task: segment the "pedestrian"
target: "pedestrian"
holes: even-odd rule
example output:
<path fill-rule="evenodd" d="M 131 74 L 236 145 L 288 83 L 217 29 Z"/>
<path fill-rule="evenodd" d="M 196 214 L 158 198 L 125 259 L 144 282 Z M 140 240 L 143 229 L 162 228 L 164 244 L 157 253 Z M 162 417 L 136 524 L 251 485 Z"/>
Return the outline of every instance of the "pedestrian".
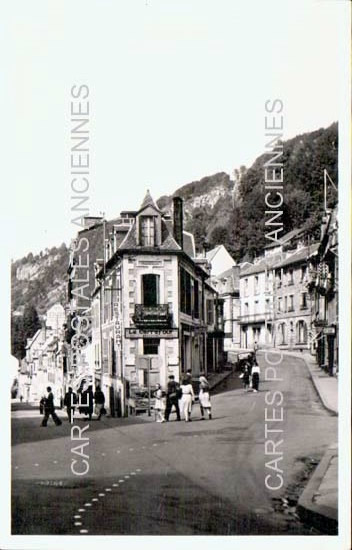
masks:
<path fill-rule="evenodd" d="M 20 400 L 21 404 L 23 400 L 23 396 L 21 395 L 20 395 Z"/>
<path fill-rule="evenodd" d="M 242 379 L 243 383 L 244 391 L 247 392 L 249 388 L 250 382 L 250 372 L 249 367 L 247 363 L 245 363 Z"/>
<path fill-rule="evenodd" d="M 193 388 L 192 379 L 192 373 L 191 369 L 188 369 L 186 372 L 184 379 L 186 382 L 192 385 L 192 389 Z M 192 405 L 192 401 L 190 402 L 189 411 L 189 419 L 191 422 Z"/>
<path fill-rule="evenodd" d="M 165 413 L 165 405 L 164 392 L 163 392 L 160 384 L 156 384 L 156 390 L 154 394 L 155 398 L 155 402 L 154 409 L 156 413 L 156 422 L 165 422 L 164 411 Z"/>
<path fill-rule="evenodd" d="M 62 424 L 62 422 L 55 413 L 54 398 L 51 387 L 49 385 L 47 388 L 48 395 L 45 397 L 44 410 L 44 417 L 41 425 L 42 427 L 46 427 L 50 415 L 51 415 L 56 425 L 58 426 Z"/>
<path fill-rule="evenodd" d="M 212 419 L 212 412 L 209 392 L 210 388 L 209 383 L 206 378 L 204 373 L 201 373 L 199 378 L 200 386 L 199 396 L 199 400 L 201 415 L 201 420 L 205 419 L 204 415 L 204 411 L 207 411 L 208 417 L 210 419 Z"/>
<path fill-rule="evenodd" d="M 42 396 L 39 403 L 39 410 L 41 415 L 45 414 L 44 413 L 45 396 Z"/>
<path fill-rule="evenodd" d="M 179 405 L 180 389 L 179 384 L 175 380 L 174 375 L 170 375 L 168 384 L 167 389 L 166 405 L 165 416 L 165 420 L 169 422 L 169 418 L 173 405 L 175 408 L 177 417 L 177 421 L 181 421 Z M 181 394 L 182 397 L 182 391 Z"/>
<path fill-rule="evenodd" d="M 95 414 L 97 414 L 98 415 L 97 420 L 101 421 L 100 420 L 102 415 L 106 413 L 104 406 L 105 402 L 105 397 L 99 385 L 96 385 L 96 390 L 94 394 L 95 408 Z"/>
<path fill-rule="evenodd" d="M 67 413 L 69 422 L 71 423 L 74 416 L 75 408 L 77 401 L 77 397 L 75 393 L 73 392 L 72 387 L 69 387 L 68 390 L 65 395 L 64 400 L 64 405 L 66 408 Z"/>
<path fill-rule="evenodd" d="M 191 408 L 195 398 L 193 389 L 192 385 L 189 380 L 189 377 L 185 376 L 183 380 L 181 385 L 182 395 L 181 404 L 181 408 L 183 412 L 184 419 L 186 422 L 191 421 L 190 414 Z"/>
<path fill-rule="evenodd" d="M 92 387 L 90 384 L 86 390 L 82 392 L 82 396 L 81 403 L 80 411 L 82 414 L 82 412 L 86 415 L 88 415 L 90 421 L 92 419 L 93 409 L 93 392 Z"/>
<path fill-rule="evenodd" d="M 257 341 L 255 339 L 253 348 L 254 350 L 254 357 L 256 357 L 257 352 L 259 348 Z"/>
<path fill-rule="evenodd" d="M 251 375 L 252 373 L 252 384 L 253 390 L 254 392 L 258 392 L 259 388 L 260 374 L 260 368 L 257 362 L 255 360 L 254 366 L 253 364 Z"/>

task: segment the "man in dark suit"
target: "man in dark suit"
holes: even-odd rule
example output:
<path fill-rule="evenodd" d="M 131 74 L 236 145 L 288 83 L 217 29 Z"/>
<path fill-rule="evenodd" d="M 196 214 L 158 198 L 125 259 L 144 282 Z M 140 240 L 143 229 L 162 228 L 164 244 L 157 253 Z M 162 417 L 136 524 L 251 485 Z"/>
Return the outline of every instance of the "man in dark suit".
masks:
<path fill-rule="evenodd" d="M 65 395 L 64 400 L 64 406 L 66 406 L 67 413 L 69 421 L 71 424 L 74 415 L 75 409 L 77 402 L 76 394 L 73 392 L 72 387 L 68 387 L 68 391 Z"/>
<path fill-rule="evenodd" d="M 47 387 L 47 390 L 48 394 L 45 399 L 44 408 L 44 417 L 41 425 L 42 427 L 46 427 L 50 415 L 51 415 L 56 425 L 58 426 L 62 424 L 62 422 L 55 413 L 54 398 L 51 387 Z"/>
<path fill-rule="evenodd" d="M 168 421 L 173 406 L 175 406 L 177 418 L 178 421 L 180 421 L 179 399 L 179 395 L 178 394 L 179 390 L 179 386 L 175 380 L 173 375 L 170 375 L 168 384 L 167 389 L 167 395 L 165 415 L 165 420 Z"/>

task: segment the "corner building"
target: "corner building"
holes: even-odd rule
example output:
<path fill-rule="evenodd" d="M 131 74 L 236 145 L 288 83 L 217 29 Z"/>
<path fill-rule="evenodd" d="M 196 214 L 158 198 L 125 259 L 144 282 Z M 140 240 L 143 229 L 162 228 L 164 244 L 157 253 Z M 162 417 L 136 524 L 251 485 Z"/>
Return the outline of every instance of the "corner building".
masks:
<path fill-rule="evenodd" d="M 96 284 L 92 299 L 92 341 L 95 365 L 100 374 L 100 382 L 112 414 L 126 414 L 137 401 L 133 397 L 140 396 L 142 402 L 149 385 L 152 389 L 157 382 L 166 387 L 168 376 L 173 374 L 178 381 L 188 368 L 196 378 L 200 371 L 216 370 L 222 357 L 223 336 L 221 320 L 222 306 L 215 290 L 207 281 L 209 274 L 208 262 L 203 258 L 196 258 L 193 236 L 183 230 L 183 203 L 180 197 L 173 198 L 173 220 L 159 210 L 148 192 L 139 210 L 131 214 L 133 221 L 123 241 L 119 245 L 112 232 L 109 236 L 105 262 L 96 264 Z"/>

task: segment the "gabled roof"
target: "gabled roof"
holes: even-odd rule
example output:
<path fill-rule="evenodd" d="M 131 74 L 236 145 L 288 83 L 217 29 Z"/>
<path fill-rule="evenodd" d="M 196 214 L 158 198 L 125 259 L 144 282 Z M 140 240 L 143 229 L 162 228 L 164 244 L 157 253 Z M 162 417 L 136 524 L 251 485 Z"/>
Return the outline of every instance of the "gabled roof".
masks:
<path fill-rule="evenodd" d="M 241 269 L 240 277 L 246 276 L 263 272 L 267 269 L 271 269 L 282 260 L 283 255 L 284 254 L 280 252 L 264 258 L 260 259 L 257 263 L 243 269 Z"/>
<path fill-rule="evenodd" d="M 311 256 L 317 251 L 319 247 L 319 243 L 314 243 L 308 247 L 304 247 L 294 252 L 281 262 L 274 267 L 284 267 L 296 263 L 303 262 Z"/>
<path fill-rule="evenodd" d="M 211 262 L 214 258 L 220 249 L 222 245 L 217 245 L 216 247 L 210 250 L 206 253 L 206 257 L 209 262 Z"/>
<path fill-rule="evenodd" d="M 147 206 L 151 207 L 157 211 L 158 212 L 160 212 L 159 208 L 156 205 L 151 195 L 149 190 L 147 190 L 147 192 L 144 198 L 141 206 L 138 212 L 138 213 L 145 209 Z"/>
<path fill-rule="evenodd" d="M 276 241 L 274 241 L 265 246 L 265 249 L 273 248 L 277 246 L 283 245 L 287 243 L 293 239 L 293 238 L 297 237 L 302 233 L 304 233 L 304 231 L 301 227 L 300 229 L 295 229 L 287 233 L 280 238 Z"/>

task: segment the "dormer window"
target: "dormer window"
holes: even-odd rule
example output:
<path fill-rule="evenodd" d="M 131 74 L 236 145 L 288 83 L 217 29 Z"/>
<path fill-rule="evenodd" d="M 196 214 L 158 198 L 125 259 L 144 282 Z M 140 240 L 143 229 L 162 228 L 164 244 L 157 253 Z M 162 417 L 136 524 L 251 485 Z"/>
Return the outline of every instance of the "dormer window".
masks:
<path fill-rule="evenodd" d="M 154 217 L 150 216 L 142 216 L 141 219 L 141 245 L 144 246 L 155 246 L 155 234 Z"/>

